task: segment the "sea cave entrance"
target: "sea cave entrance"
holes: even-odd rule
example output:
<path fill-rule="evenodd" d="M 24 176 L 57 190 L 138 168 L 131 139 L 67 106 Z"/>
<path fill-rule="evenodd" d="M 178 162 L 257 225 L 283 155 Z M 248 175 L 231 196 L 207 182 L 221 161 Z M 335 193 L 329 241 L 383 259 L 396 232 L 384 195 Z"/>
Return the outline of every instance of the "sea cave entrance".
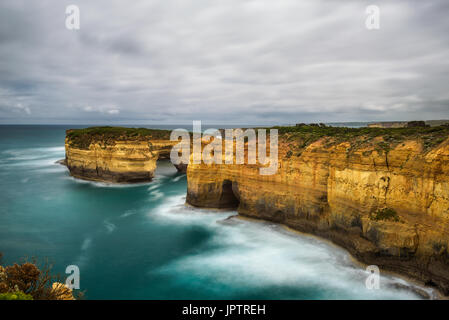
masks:
<path fill-rule="evenodd" d="M 222 190 L 219 202 L 219 208 L 230 208 L 235 209 L 239 206 L 240 202 L 240 197 L 238 189 L 238 184 L 237 182 L 233 182 L 230 180 L 224 180 L 222 184 Z"/>

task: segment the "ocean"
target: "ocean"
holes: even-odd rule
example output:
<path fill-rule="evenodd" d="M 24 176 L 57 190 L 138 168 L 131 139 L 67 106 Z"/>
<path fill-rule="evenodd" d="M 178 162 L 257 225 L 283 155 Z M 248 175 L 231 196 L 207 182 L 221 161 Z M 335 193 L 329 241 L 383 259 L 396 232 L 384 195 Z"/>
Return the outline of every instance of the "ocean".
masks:
<path fill-rule="evenodd" d="M 365 284 L 368 274 L 365 269 L 354 262 L 346 251 L 317 238 L 292 232 L 274 223 L 227 218 L 237 212 L 193 208 L 185 205 L 186 175 L 178 173 L 168 161 L 159 161 L 155 179 L 150 183 L 134 185 L 112 185 L 83 181 L 72 178 L 65 167 L 54 163 L 64 157 L 65 129 L 81 126 L 0 126 L 0 251 L 4 255 L 2 264 L 7 265 L 35 257 L 41 262 L 47 260 L 54 265 L 53 271 L 64 278 L 66 265 L 77 265 L 80 270 L 80 285 L 87 299 L 420 299 L 413 291 L 398 288 L 408 284 L 405 280 L 385 274 L 380 277 L 380 289 L 368 289 Z"/>

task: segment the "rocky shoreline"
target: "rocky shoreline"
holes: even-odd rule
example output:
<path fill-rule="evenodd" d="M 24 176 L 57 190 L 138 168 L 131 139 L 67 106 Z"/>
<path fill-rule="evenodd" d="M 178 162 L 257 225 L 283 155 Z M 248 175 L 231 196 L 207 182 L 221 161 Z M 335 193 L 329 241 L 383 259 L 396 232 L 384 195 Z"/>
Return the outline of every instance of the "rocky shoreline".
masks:
<path fill-rule="evenodd" d="M 404 284 L 397 282 L 386 284 L 390 287 L 411 291 L 424 300 L 447 300 L 448 298 L 439 290 L 433 286 L 429 286 L 415 278 L 407 276 L 402 273 L 396 272 L 393 270 L 388 270 L 382 269 L 381 273 L 404 279 L 409 284 Z M 362 262 L 353 255 L 344 247 L 337 244 L 329 239 L 312 233 L 302 232 L 292 228 L 284 224 L 278 224 L 285 228 L 287 232 L 289 232 L 304 236 L 316 238 L 321 241 L 324 241 L 330 245 L 333 245 L 343 249 L 348 253 L 354 263 L 365 269 L 369 265 Z M 256 222 L 268 223 L 269 221 L 262 219 L 244 216 L 237 214 L 229 217 L 222 221 L 223 224 L 231 224 L 233 220 L 237 220 L 239 219 Z"/>
<path fill-rule="evenodd" d="M 177 169 L 187 171 L 188 186 L 187 193 L 187 203 L 197 207 L 212 208 L 233 208 L 242 216 L 280 223 L 298 231 L 322 237 L 344 248 L 357 260 L 368 265 L 374 264 L 385 270 L 406 276 L 438 289 L 446 296 L 449 292 L 449 127 L 384 129 L 380 128 L 361 128 L 357 129 L 310 126 L 301 126 L 292 128 L 280 128 L 278 172 L 271 176 L 260 176 L 259 165 L 188 164 Z M 73 137 L 68 136 L 66 140 L 66 162 L 71 174 L 75 177 L 110 182 L 135 182 L 142 178 L 151 180 L 159 156 L 166 157 L 173 143 L 159 138 L 124 135 L 106 138 L 102 135 L 86 133 L 85 140 L 73 142 Z"/>
<path fill-rule="evenodd" d="M 258 174 L 258 165 L 223 165 L 189 164 L 187 171 L 188 185 L 187 202 L 192 205 L 205 208 L 235 208 L 241 216 L 266 220 L 280 223 L 298 231 L 319 236 L 344 248 L 359 261 L 368 265 L 376 265 L 384 270 L 401 274 L 437 288 L 446 296 L 449 292 L 449 153 L 448 128 L 438 128 L 441 136 L 425 136 L 429 129 L 382 129 L 376 128 L 362 129 L 337 136 L 326 135 L 326 128 L 306 128 L 297 134 L 287 132 L 279 138 L 279 171 L 273 176 L 262 176 Z M 302 142 L 309 137 L 306 130 L 310 130 L 317 138 L 308 144 Z M 323 130 L 323 136 L 317 136 Z"/>

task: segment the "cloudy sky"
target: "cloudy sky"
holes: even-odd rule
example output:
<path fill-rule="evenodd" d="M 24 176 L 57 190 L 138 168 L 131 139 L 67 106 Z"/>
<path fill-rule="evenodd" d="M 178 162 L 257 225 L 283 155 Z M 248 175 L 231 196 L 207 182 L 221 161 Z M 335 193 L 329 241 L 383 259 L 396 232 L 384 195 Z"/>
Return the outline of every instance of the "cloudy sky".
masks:
<path fill-rule="evenodd" d="M 449 119 L 449 0 L 426 1 L 404 0 L 387 1 L 339 0 L 200 0 L 91 1 L 41 0 L 37 1 L 1 0 L 0 5 L 0 123 L 119 124 L 177 124 L 200 120 L 214 124 L 258 124 L 387 120 Z M 65 27 L 66 5 L 77 4 L 80 10 L 81 30 L 69 30 Z M 380 7 L 380 30 L 367 30 L 365 8 L 372 3 Z"/>

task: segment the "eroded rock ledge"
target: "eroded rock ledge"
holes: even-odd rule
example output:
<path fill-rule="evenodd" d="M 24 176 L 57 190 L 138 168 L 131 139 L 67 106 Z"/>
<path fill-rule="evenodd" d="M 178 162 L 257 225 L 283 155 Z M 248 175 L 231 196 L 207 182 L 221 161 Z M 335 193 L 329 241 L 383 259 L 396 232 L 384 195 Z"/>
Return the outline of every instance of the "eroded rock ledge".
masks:
<path fill-rule="evenodd" d="M 354 257 L 367 264 L 374 264 L 384 269 L 410 276 L 436 288 L 449 295 L 449 152 L 448 127 L 390 129 L 368 128 L 355 129 L 301 126 L 296 128 L 279 128 L 279 171 L 273 176 L 260 176 L 258 165 L 223 165 L 189 164 L 187 171 L 188 185 L 187 202 L 195 206 L 219 208 L 235 207 L 241 215 L 278 222 L 300 231 L 322 236 L 347 249 Z"/>

